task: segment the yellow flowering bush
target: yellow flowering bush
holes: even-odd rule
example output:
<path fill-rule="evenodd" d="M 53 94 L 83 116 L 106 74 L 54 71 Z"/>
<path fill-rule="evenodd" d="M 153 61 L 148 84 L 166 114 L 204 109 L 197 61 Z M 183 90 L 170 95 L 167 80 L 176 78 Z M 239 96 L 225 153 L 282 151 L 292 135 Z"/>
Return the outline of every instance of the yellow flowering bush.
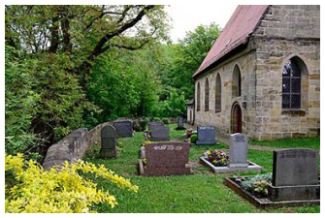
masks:
<path fill-rule="evenodd" d="M 132 185 L 130 180 L 126 179 L 115 174 L 114 172 L 107 169 L 102 165 L 98 167 L 91 163 L 87 163 L 81 160 L 70 166 L 67 161 L 61 170 L 52 169 L 49 171 L 44 171 L 42 167 L 33 160 L 25 163 L 24 156 L 20 154 L 13 156 L 6 154 L 5 159 L 6 184 L 5 189 L 5 211 L 9 213 L 67 213 L 72 212 L 76 213 L 89 212 L 97 212 L 90 209 L 92 205 L 103 203 L 108 203 L 112 208 L 118 204 L 114 196 L 107 191 L 105 192 L 97 188 L 97 184 L 83 178 L 78 172 L 89 173 L 94 173 L 96 177 L 101 177 L 110 181 L 120 188 L 138 192 L 138 186 Z"/>

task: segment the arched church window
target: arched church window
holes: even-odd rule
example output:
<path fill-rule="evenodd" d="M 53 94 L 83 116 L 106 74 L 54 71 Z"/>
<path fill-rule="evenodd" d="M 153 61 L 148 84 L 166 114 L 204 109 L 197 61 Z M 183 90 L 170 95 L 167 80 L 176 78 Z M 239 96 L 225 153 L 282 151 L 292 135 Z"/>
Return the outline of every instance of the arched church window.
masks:
<path fill-rule="evenodd" d="M 284 64 L 284 66 L 282 72 L 282 108 L 285 109 L 300 109 L 301 107 L 301 79 L 302 71 L 298 64 L 295 60 L 291 59 Z"/>
<path fill-rule="evenodd" d="M 222 98 L 221 81 L 220 74 L 218 74 L 216 79 L 216 83 L 215 98 L 215 110 L 216 114 L 217 112 L 221 112 L 221 96 Z"/>
<path fill-rule="evenodd" d="M 236 65 L 233 72 L 232 89 L 232 97 L 236 97 L 241 96 L 241 73 L 239 68 L 238 65 Z"/>

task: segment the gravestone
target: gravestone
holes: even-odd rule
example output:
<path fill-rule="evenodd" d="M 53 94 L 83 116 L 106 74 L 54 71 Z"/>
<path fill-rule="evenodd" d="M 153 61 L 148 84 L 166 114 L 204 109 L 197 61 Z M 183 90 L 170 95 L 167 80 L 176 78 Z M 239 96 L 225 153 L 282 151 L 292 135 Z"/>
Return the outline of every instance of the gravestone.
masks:
<path fill-rule="evenodd" d="M 247 158 L 248 142 L 248 136 L 240 133 L 235 133 L 230 136 L 229 145 L 229 167 L 247 168 L 248 166 Z"/>
<path fill-rule="evenodd" d="M 320 199 L 320 187 L 318 179 L 318 173 L 319 151 L 310 149 L 285 149 L 278 151 L 274 151 L 273 158 L 273 172 L 272 185 L 268 186 L 270 200 L 275 201 L 288 201 L 303 200 L 307 201 Z"/>
<path fill-rule="evenodd" d="M 113 125 L 116 130 L 117 136 L 120 137 L 133 137 L 133 124 L 131 120 L 118 120 L 113 122 Z"/>
<path fill-rule="evenodd" d="M 184 126 L 184 118 L 182 117 L 177 117 L 177 126 L 176 130 L 184 130 L 185 129 Z"/>
<path fill-rule="evenodd" d="M 208 166 L 216 173 L 234 173 L 248 171 L 261 171 L 263 168 L 259 165 L 247 159 L 248 147 L 248 136 L 244 134 L 239 133 L 235 133 L 230 136 L 229 141 L 229 161 L 227 165 L 225 166 L 215 166 L 209 159 L 206 155 L 201 157 L 200 158 L 201 163 L 202 163 Z"/>
<path fill-rule="evenodd" d="M 286 150 L 274 151 L 273 174 L 273 186 L 284 186 L 307 185 L 313 185 L 317 184 L 318 180 L 318 158 L 319 152 L 315 150 L 307 149 L 284 149 Z"/>
<path fill-rule="evenodd" d="M 152 122 L 148 122 L 148 129 L 150 132 L 152 128 L 158 126 L 164 126 L 164 123 L 160 121 L 150 121 Z"/>
<path fill-rule="evenodd" d="M 168 127 L 162 126 L 153 126 L 151 127 L 150 136 L 151 136 L 150 140 L 153 141 L 168 141 L 170 138 L 169 133 L 170 135 L 170 129 Z"/>
<path fill-rule="evenodd" d="M 191 169 L 185 165 L 188 165 L 189 157 L 190 143 L 174 142 L 159 142 L 157 143 L 145 144 L 145 151 L 146 165 L 142 166 L 140 161 L 140 167 L 142 167 L 142 171 L 142 175 L 147 176 L 161 176 L 178 175 L 182 175 L 191 174 Z"/>
<path fill-rule="evenodd" d="M 216 144 L 216 127 L 214 126 L 198 126 L 197 129 L 198 140 L 197 140 L 196 144 L 199 145 L 212 145 Z"/>
<path fill-rule="evenodd" d="M 103 127 L 101 131 L 101 144 L 100 157 L 103 158 L 112 158 L 116 157 L 116 131 L 114 127 L 110 125 L 106 125 L 108 126 Z"/>

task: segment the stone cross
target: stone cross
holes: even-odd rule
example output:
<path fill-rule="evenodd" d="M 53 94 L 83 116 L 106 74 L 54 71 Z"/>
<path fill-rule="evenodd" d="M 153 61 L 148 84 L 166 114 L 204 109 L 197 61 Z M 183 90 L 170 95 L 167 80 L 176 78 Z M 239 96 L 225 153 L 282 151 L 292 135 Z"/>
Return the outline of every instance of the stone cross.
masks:
<path fill-rule="evenodd" d="M 113 125 L 116 130 L 117 136 L 120 137 L 133 137 L 133 124 L 131 120 L 118 120 L 113 122 Z"/>
<path fill-rule="evenodd" d="M 214 126 L 198 126 L 197 129 L 198 139 L 196 143 L 198 145 L 212 145 L 216 144 L 216 127 Z"/>
<path fill-rule="evenodd" d="M 247 168 L 248 166 L 247 156 L 248 146 L 248 136 L 244 134 L 239 133 L 235 133 L 230 136 L 229 145 L 229 167 L 238 168 Z"/>
<path fill-rule="evenodd" d="M 107 125 L 103 127 L 101 131 L 101 144 L 100 157 L 105 158 L 111 158 L 116 157 L 116 131 L 114 127 L 110 125 Z"/>
<path fill-rule="evenodd" d="M 310 149 L 285 149 L 278 151 L 274 151 L 273 164 L 273 186 L 293 186 L 310 185 L 314 185 L 318 184 L 318 175 L 319 151 Z"/>

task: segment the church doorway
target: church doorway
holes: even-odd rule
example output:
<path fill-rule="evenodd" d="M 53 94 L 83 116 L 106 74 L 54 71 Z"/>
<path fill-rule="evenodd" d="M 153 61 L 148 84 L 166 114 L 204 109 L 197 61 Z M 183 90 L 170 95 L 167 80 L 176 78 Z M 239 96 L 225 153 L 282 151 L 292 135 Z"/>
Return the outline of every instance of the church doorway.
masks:
<path fill-rule="evenodd" d="M 232 107 L 231 114 L 231 133 L 242 133 L 242 112 L 240 106 L 237 102 L 235 102 Z"/>

